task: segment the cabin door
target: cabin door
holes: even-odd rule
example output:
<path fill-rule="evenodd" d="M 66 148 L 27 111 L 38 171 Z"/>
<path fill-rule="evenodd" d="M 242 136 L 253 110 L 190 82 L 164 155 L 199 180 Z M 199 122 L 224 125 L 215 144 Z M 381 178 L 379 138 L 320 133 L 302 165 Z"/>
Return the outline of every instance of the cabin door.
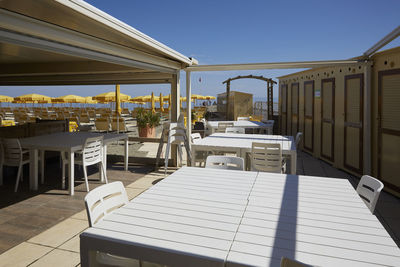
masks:
<path fill-rule="evenodd" d="M 335 113 L 335 78 L 329 79 L 323 79 L 321 82 L 321 110 L 322 108 L 321 117 L 321 157 L 333 162 L 334 160 L 334 135 Z"/>
<path fill-rule="evenodd" d="M 291 128 L 291 132 L 294 137 L 297 133 L 299 129 L 298 130 L 299 114 L 299 83 L 293 83 L 291 87 L 291 109 L 292 115 L 291 124 L 292 122 Z"/>
<path fill-rule="evenodd" d="M 363 74 L 357 74 L 353 75 L 345 76 L 345 108 L 344 131 L 344 166 L 349 169 L 357 173 L 362 174 L 363 166 Z"/>
<path fill-rule="evenodd" d="M 306 150 L 312 153 L 313 151 L 314 135 L 314 81 L 306 81 L 308 82 L 304 82 L 304 146 L 305 150 Z"/>
<path fill-rule="evenodd" d="M 400 180 L 399 176 L 400 170 L 400 69 L 394 69 L 396 70 L 383 71 L 379 72 L 378 76 L 379 104 L 379 115 L 378 136 L 379 140 L 378 147 L 378 175 L 380 179 L 384 181 L 387 186 L 400 193 Z"/>
<path fill-rule="evenodd" d="M 286 84 L 281 86 L 281 94 L 282 98 L 281 107 L 281 129 L 282 135 L 288 134 L 287 133 L 287 90 L 288 86 Z"/>

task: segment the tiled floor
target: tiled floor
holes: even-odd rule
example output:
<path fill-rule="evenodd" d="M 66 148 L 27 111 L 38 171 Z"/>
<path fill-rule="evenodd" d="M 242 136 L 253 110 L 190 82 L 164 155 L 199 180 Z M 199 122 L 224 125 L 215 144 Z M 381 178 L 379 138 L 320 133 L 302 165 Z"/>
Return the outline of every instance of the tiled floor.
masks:
<path fill-rule="evenodd" d="M 21 183 L 17 193 L 14 193 L 13 189 L 15 181 L 16 170 L 12 168 L 6 169 L 4 180 L 4 186 L 0 187 L 0 253 L 1 253 L 22 242 L 40 233 L 80 211 L 84 209 L 84 204 L 83 199 L 86 194 L 86 190 L 83 178 L 82 170 L 76 167 L 76 174 L 77 180 L 75 184 L 75 194 L 73 197 L 69 196 L 67 190 L 61 190 L 61 175 L 59 166 L 57 160 L 52 160 L 46 167 L 45 173 L 46 175 L 44 184 L 39 186 L 39 192 L 29 191 L 27 178 Z M 152 171 L 152 167 L 140 165 L 130 165 L 128 172 L 122 171 L 122 164 L 109 164 L 107 172 L 110 181 L 119 180 L 127 185 L 142 177 L 147 173 Z M 102 184 L 98 180 L 98 172 L 96 167 L 89 168 L 90 189 Z M 26 167 L 25 172 L 25 177 L 28 177 L 28 170 Z"/>
<path fill-rule="evenodd" d="M 0 256 L 0 266 L 79 266 L 79 234 L 88 226 L 86 214 L 82 207 L 82 211 L 78 212 L 50 228 L 10 249 Z M 400 216 L 398 212 L 400 209 L 400 200 L 383 191 L 377 206 L 377 216 L 399 246 L 399 242 L 400 232 Z M 298 174 L 325 176 L 349 179 L 354 186 L 358 184 L 358 179 L 342 171 L 335 169 L 325 162 L 316 159 L 307 154 L 300 152 L 298 156 Z M 163 172 L 152 172 L 129 184 L 125 183 L 127 192 L 130 199 L 138 195 L 164 177 Z M 79 200 L 83 205 L 83 201 Z M 119 174 L 122 172 L 115 172 Z"/>

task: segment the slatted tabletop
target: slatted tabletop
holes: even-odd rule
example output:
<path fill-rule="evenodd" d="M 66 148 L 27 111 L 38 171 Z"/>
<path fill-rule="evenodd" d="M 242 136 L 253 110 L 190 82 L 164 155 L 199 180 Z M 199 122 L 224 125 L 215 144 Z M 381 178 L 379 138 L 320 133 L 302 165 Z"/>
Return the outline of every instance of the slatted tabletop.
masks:
<path fill-rule="evenodd" d="M 212 169 L 186 167 L 181 169 L 158 183 L 126 205 L 108 216 L 101 222 L 85 231 L 80 237 L 94 249 L 102 248 L 111 253 L 123 253 L 127 256 L 174 266 L 280 266 L 280 258 L 284 256 L 314 265 L 325 266 L 396 266 L 400 261 L 400 250 L 378 220 L 365 205 L 347 180 L 340 179 Z"/>
<path fill-rule="evenodd" d="M 192 157 L 196 156 L 195 151 L 215 151 L 232 152 L 237 153 L 241 158 L 246 158 L 246 154 L 251 152 L 252 143 L 255 142 L 274 144 L 278 143 L 281 144 L 282 154 L 290 156 L 291 162 L 290 174 L 296 174 L 297 162 L 296 146 L 292 136 L 271 135 L 253 134 L 243 134 L 221 133 L 216 133 L 201 139 L 195 141 L 197 142 L 192 144 Z M 194 167 L 195 161 L 193 159 L 192 163 Z"/>

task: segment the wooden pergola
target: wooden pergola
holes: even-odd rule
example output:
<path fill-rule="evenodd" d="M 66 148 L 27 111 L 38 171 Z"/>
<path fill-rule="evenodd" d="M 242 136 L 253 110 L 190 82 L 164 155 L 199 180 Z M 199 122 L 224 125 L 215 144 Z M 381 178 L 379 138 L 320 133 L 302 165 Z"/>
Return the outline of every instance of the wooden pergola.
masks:
<path fill-rule="evenodd" d="M 255 75 L 240 76 L 240 75 L 235 77 L 227 79 L 228 80 L 223 81 L 223 84 L 226 84 L 226 114 L 228 114 L 229 104 L 230 86 L 230 82 L 234 80 L 248 78 L 262 80 L 266 82 L 267 82 L 267 103 L 268 115 L 268 119 L 271 119 L 273 115 L 273 84 L 278 84 L 270 78 L 268 78 L 261 76 L 253 76 Z"/>

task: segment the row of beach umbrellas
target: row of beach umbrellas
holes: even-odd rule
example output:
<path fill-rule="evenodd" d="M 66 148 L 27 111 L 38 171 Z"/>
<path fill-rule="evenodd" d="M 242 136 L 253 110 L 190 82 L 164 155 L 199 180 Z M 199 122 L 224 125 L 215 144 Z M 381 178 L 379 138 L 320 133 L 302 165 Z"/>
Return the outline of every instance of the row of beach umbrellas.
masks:
<path fill-rule="evenodd" d="M 114 91 L 104 93 L 91 97 L 84 97 L 76 95 L 68 95 L 57 97 L 49 97 L 44 95 L 36 94 L 29 94 L 23 95 L 16 97 L 11 97 L 3 95 L 0 95 L 0 102 L 17 103 L 77 103 L 88 104 L 105 103 L 116 102 L 116 94 Z M 133 97 L 133 98 L 128 95 L 121 93 L 119 95 L 119 102 L 127 102 L 137 104 L 152 103 L 153 106 L 157 102 L 159 102 L 162 108 L 163 104 L 168 102 L 170 105 L 171 99 L 171 95 L 163 96 L 160 92 L 160 96 L 155 96 L 153 92 L 151 95 Z M 192 101 L 199 100 L 211 100 L 216 98 L 212 96 L 205 96 L 193 94 L 191 99 Z M 180 97 L 180 101 L 186 102 L 186 97 Z"/>

